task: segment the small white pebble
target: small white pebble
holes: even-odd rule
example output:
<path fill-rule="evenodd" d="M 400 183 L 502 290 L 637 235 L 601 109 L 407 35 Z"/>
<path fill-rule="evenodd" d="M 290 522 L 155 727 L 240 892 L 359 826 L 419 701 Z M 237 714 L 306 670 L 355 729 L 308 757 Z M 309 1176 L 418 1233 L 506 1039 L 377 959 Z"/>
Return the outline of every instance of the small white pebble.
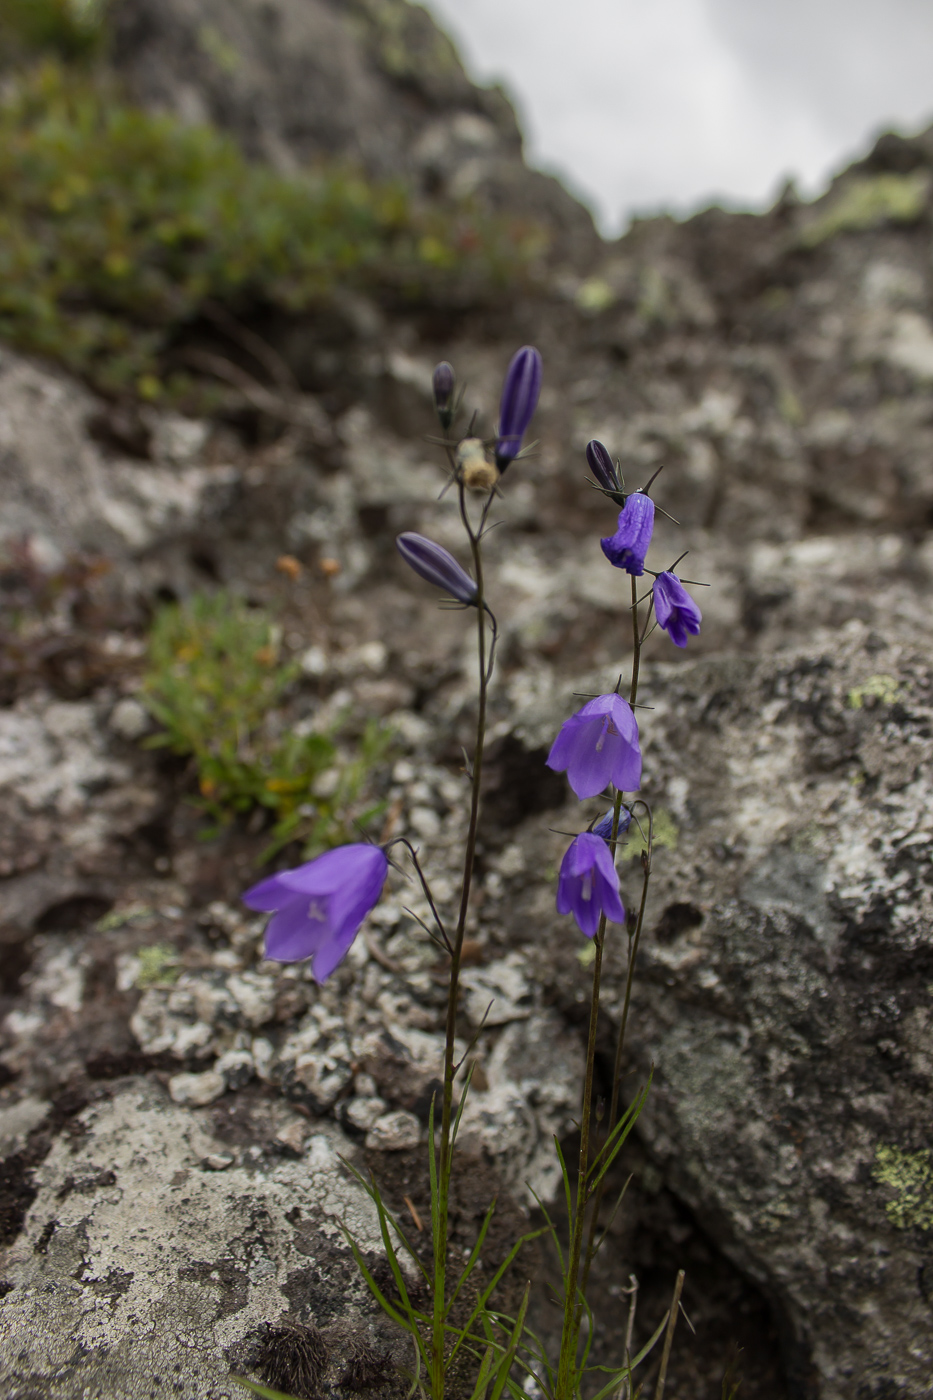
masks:
<path fill-rule="evenodd" d="M 109 726 L 113 732 L 126 741 L 132 741 L 141 737 L 152 727 L 149 713 L 139 701 L 131 697 L 126 697 L 117 702 L 109 717 Z"/>
<path fill-rule="evenodd" d="M 420 1124 L 414 1114 L 401 1110 L 385 1114 L 376 1121 L 367 1133 L 365 1143 L 366 1149 L 389 1151 L 400 1150 L 417 1146 L 420 1140 Z"/>
<path fill-rule="evenodd" d="M 211 1154 L 203 1158 L 201 1164 L 204 1169 L 215 1171 L 222 1171 L 227 1169 L 234 1163 L 235 1159 L 232 1155 L 224 1153 Z"/>
<path fill-rule="evenodd" d="M 373 1128 L 385 1112 L 387 1106 L 385 1101 L 378 1096 L 354 1097 L 348 1101 L 344 1110 L 344 1117 L 349 1124 L 357 1129 L 367 1131 Z"/>
<path fill-rule="evenodd" d="M 169 1093 L 175 1103 L 194 1107 L 207 1105 L 219 1098 L 226 1090 L 226 1082 L 223 1076 L 214 1069 L 199 1074 L 183 1073 L 173 1076 L 169 1081 Z"/>

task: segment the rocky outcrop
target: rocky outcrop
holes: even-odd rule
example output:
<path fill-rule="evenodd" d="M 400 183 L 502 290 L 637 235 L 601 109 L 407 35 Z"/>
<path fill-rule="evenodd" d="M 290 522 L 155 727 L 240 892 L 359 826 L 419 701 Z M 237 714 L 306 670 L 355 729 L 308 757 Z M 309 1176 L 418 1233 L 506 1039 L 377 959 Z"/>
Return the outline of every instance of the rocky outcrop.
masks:
<path fill-rule="evenodd" d="M 119 0 L 112 10 L 113 60 L 138 100 L 147 106 L 169 109 L 191 120 L 210 121 L 229 131 L 250 155 L 287 170 L 334 157 L 380 178 L 404 176 L 426 194 L 477 200 L 486 208 L 545 225 L 553 237 L 553 252 L 578 264 L 593 258 L 600 243 L 588 213 L 555 179 L 529 169 L 522 160 L 522 140 L 512 107 L 500 88 L 478 88 L 468 80 L 453 45 L 422 7 L 400 0 L 174 0 Z"/>
<path fill-rule="evenodd" d="M 339 1383 L 363 1363 L 364 1380 L 385 1379 L 396 1338 L 387 1338 L 342 1240 L 345 1227 L 371 1257 L 381 1243 L 375 1209 L 339 1160 L 355 1148 L 337 1129 L 309 1134 L 306 1120 L 285 1112 L 253 1124 L 249 1149 L 231 1152 L 203 1116 L 176 1106 L 151 1082 L 132 1079 L 70 1120 L 70 1134 L 60 1139 L 40 1168 L 29 1223 L 4 1261 L 0 1382 L 10 1400 L 36 1395 L 67 1398 L 89 1394 L 138 1400 L 205 1393 L 228 1400 L 246 1393 L 231 1376 L 250 1371 L 281 1384 L 295 1379 L 295 1353 L 314 1383 Z"/>
<path fill-rule="evenodd" d="M 626 599 L 598 549 L 614 515 L 584 484 L 582 446 L 595 435 L 618 453 L 631 484 L 664 467 L 658 486 L 657 560 L 669 562 L 690 546 L 690 576 L 705 581 L 703 631 L 682 658 L 658 635 L 649 642 L 642 688 L 646 789 L 659 823 L 652 900 L 636 989 L 627 1090 L 655 1068 L 629 1210 L 657 1222 L 661 1195 L 683 1213 L 655 1230 L 673 1263 L 698 1239 L 744 1300 L 766 1298 L 780 1327 L 782 1360 L 743 1390 L 747 1400 L 922 1400 L 931 1374 L 930 906 L 931 686 L 933 289 L 928 254 L 933 159 L 928 138 L 887 138 L 813 206 L 787 198 L 761 219 L 712 210 L 690 221 L 653 220 L 548 274 L 539 299 L 450 328 L 386 316 L 358 300 L 336 348 L 313 322 L 290 328 L 277 347 L 315 387 L 314 430 L 268 443 L 147 409 L 126 419 L 60 374 L 3 351 L 0 385 L 6 547 L 26 536 L 40 574 L 82 549 L 110 557 L 109 590 L 136 606 L 216 581 L 287 608 L 289 644 L 305 668 L 289 717 L 382 714 L 399 735 L 383 796 L 438 878 L 442 906 L 453 897 L 462 824 L 460 743 L 469 742 L 471 691 L 462 617 L 440 612 L 396 562 L 393 534 L 410 527 L 460 547 L 429 446 L 431 363 L 450 357 L 490 428 L 507 355 L 529 340 L 545 353 L 539 455 L 510 469 L 487 559 L 502 637 L 462 1033 L 478 1036 L 469 1146 L 515 1190 L 553 1188 L 548 1135 L 570 1130 L 586 970 L 547 878 L 581 812 L 542 757 L 575 692 L 606 688 L 626 663 Z M 422 912 L 409 889 L 394 889 L 327 990 L 259 960 L 256 929 L 236 906 L 263 836 L 241 831 L 201 843 L 182 776 L 138 749 L 138 612 L 101 611 L 95 594 L 80 615 L 100 644 L 79 685 L 42 658 L 0 713 L 3 1036 L 0 1136 L 19 1168 L 0 1181 L 12 1236 L 0 1275 L 13 1285 L 0 1306 L 11 1377 L 69 1400 L 108 1383 L 103 1344 L 126 1356 L 130 1299 L 157 1298 L 198 1339 L 183 1377 L 220 1386 L 225 1350 L 260 1321 L 326 1328 L 282 1288 L 301 1250 L 282 1221 L 299 1201 L 298 1169 L 321 1186 L 316 1144 L 349 1141 L 391 1173 L 422 1136 L 438 1060 L 444 974 L 405 907 Z M 451 186 L 465 168 L 493 200 L 495 171 L 521 170 L 516 129 L 499 99 L 475 90 L 420 10 L 345 4 L 152 6 L 121 0 L 114 55 L 144 100 L 222 122 L 252 153 L 292 166 L 328 152 Z M 140 1105 L 146 1133 L 171 1124 L 191 1187 L 154 1186 L 159 1211 L 187 1243 L 206 1218 L 211 1246 L 184 1248 L 209 1269 L 200 1281 L 127 1236 L 132 1265 L 106 1254 L 102 1232 L 149 1179 L 128 1152 L 127 1104 Z M 87 1091 L 117 1082 L 41 1164 L 42 1114 L 67 1084 Z M 79 1357 L 29 1330 L 43 1288 L 60 1301 L 61 1331 L 102 1338 Z M 230 1228 L 229 1182 L 272 1220 L 262 1246 L 273 1271 L 252 1278 L 259 1238 Z M 677 1348 L 670 1395 L 718 1395 L 725 1350 L 698 1381 Z M 623 1211 L 606 1288 L 627 1286 L 635 1226 Z M 623 950 L 610 948 L 603 1045 L 611 1047 Z M 274 562 L 287 549 L 304 570 L 287 596 Z M 218 1122 L 258 1114 L 252 1133 L 215 1140 Z M 73 646 L 73 616 L 55 613 L 56 646 Z M 687 1278 L 687 1312 L 702 1315 L 704 1289 Z M 120 1383 L 141 1388 L 150 1353 Z M 328 99 L 333 72 L 353 103 Z M 626 898 L 636 895 L 637 866 L 625 864 Z"/>

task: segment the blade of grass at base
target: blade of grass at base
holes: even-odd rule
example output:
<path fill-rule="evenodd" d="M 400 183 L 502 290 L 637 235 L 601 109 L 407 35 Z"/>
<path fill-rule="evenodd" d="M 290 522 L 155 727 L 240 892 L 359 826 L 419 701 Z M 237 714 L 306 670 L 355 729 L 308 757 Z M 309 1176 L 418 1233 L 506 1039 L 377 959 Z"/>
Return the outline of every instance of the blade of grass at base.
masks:
<path fill-rule="evenodd" d="M 267 1400 L 296 1400 L 296 1398 L 253 1382 L 245 1378 L 235 1375 L 230 1378 L 235 1382 Z"/>
<path fill-rule="evenodd" d="M 524 1328 L 524 1323 L 529 1303 L 531 1285 L 529 1281 L 526 1287 L 509 1346 L 498 1367 L 498 1374 L 490 1400 L 500 1400 L 516 1357 L 517 1352 Z"/>
<path fill-rule="evenodd" d="M 444 1318 L 448 1316 L 464 1284 L 475 1266 L 492 1219 L 496 1206 L 496 1201 L 493 1201 L 488 1210 L 473 1248 L 458 1282 L 444 1310 Z"/>
<path fill-rule="evenodd" d="M 590 1165 L 587 1174 L 589 1192 L 596 1187 L 619 1153 L 643 1108 L 647 1099 L 651 1084 L 650 1078 L 648 1083 L 629 1107 L 614 1128 Z"/>
<path fill-rule="evenodd" d="M 663 1334 L 668 1322 L 669 1310 L 665 1314 L 660 1325 L 650 1339 L 629 1364 L 613 1372 L 613 1379 L 594 1396 L 591 1400 L 602 1400 L 621 1384 L 625 1377 L 633 1372 L 636 1366 L 640 1364 L 649 1354 Z M 589 1368 L 593 1371 L 608 1372 L 610 1368 L 601 1366 Z"/>
<path fill-rule="evenodd" d="M 494 1275 L 492 1279 L 480 1295 L 474 1307 L 463 1328 L 464 1337 L 456 1343 L 448 1360 L 448 1366 L 452 1365 L 454 1358 L 463 1342 L 467 1331 L 473 1324 L 477 1316 L 485 1311 L 487 1302 L 493 1291 L 508 1268 L 517 1256 L 521 1248 L 547 1232 L 547 1227 L 520 1237 Z"/>
<path fill-rule="evenodd" d="M 532 1195 L 546 1222 L 547 1230 L 550 1234 L 558 1257 L 560 1273 L 563 1281 L 565 1275 L 563 1254 L 555 1227 L 546 1208 L 540 1198 L 526 1181 L 526 1186 Z"/>
<path fill-rule="evenodd" d="M 471 1400 L 484 1400 L 494 1361 L 494 1351 L 490 1346 L 484 1354 Z"/>
<path fill-rule="evenodd" d="M 429 1285 L 431 1280 L 425 1267 L 395 1215 L 386 1208 L 374 1180 L 367 1181 L 351 1162 L 340 1155 L 341 1164 L 353 1175 L 377 1208 L 377 1212 L 384 1213 L 405 1249 Z"/>

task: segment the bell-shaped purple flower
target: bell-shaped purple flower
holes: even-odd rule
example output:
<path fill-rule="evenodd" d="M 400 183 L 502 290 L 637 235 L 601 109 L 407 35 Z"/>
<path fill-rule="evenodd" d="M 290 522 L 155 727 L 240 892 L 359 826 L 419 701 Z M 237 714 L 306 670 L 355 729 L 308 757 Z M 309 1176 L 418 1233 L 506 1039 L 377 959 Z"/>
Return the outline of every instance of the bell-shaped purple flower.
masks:
<path fill-rule="evenodd" d="M 407 532 L 397 536 L 396 543 L 399 552 L 412 569 L 427 581 L 444 590 L 459 602 L 469 605 L 476 603 L 477 585 L 446 549 L 417 533 Z"/>
<path fill-rule="evenodd" d="M 582 933 L 588 937 L 595 936 L 602 913 L 613 922 L 624 923 L 626 915 L 620 896 L 619 880 L 609 848 L 603 838 L 592 833 L 584 832 L 577 836 L 570 845 L 561 863 L 556 901 L 557 913 L 573 915 Z"/>
<path fill-rule="evenodd" d="M 586 448 L 586 459 L 591 471 L 601 489 L 618 504 L 624 507 L 626 500 L 618 474 L 618 470 L 605 446 L 597 440 L 591 440 Z"/>
<path fill-rule="evenodd" d="M 636 791 L 640 785 L 642 764 L 636 719 L 631 706 L 614 692 L 591 700 L 574 715 L 564 722 L 548 756 L 547 765 L 557 771 L 566 771 L 570 785 L 578 798 L 583 799 L 599 795 L 610 782 L 620 791 Z"/>
<path fill-rule="evenodd" d="M 336 848 L 294 869 L 279 872 L 250 888 L 241 898 L 250 909 L 274 914 L 265 931 L 265 957 L 273 961 L 294 962 L 311 958 L 314 978 L 322 984 L 346 955 L 363 922 L 380 897 L 388 871 L 388 859 L 380 847 L 359 843 Z"/>
<path fill-rule="evenodd" d="M 536 408 L 540 391 L 543 371 L 541 356 L 535 347 L 525 346 L 516 353 L 507 370 L 502 392 L 496 452 L 496 463 L 501 474 L 519 453 L 523 438 Z"/>
<path fill-rule="evenodd" d="M 687 645 L 688 636 L 699 634 L 702 617 L 700 608 L 686 591 L 679 579 L 671 572 L 666 571 L 657 575 L 654 586 L 654 606 L 659 625 L 666 630 L 673 644 L 682 648 Z"/>
<path fill-rule="evenodd" d="M 653 532 L 655 507 L 652 499 L 642 492 L 636 492 L 628 496 L 626 503 L 618 518 L 618 529 L 614 535 L 601 540 L 602 549 L 609 562 L 635 576 L 641 576 L 644 571 L 644 562 Z"/>
<path fill-rule="evenodd" d="M 611 808 L 600 820 L 593 825 L 591 829 L 592 833 L 601 837 L 607 842 L 612 841 L 612 832 L 614 812 Z M 620 811 L 617 832 L 617 839 L 629 830 L 632 819 L 632 813 L 628 808 L 622 807 Z"/>

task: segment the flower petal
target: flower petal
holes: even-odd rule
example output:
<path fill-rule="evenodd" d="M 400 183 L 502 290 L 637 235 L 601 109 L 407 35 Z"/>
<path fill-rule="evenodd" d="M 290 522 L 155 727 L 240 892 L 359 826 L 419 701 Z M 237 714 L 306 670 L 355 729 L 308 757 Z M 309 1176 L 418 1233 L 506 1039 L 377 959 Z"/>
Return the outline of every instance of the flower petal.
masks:
<path fill-rule="evenodd" d="M 282 908 L 293 899 L 295 892 L 282 882 L 281 875 L 276 874 L 261 881 L 246 891 L 241 897 L 243 902 L 251 909 L 261 912 L 273 912 Z"/>
<path fill-rule="evenodd" d="M 319 917 L 310 917 L 310 901 L 302 896 L 275 913 L 267 926 L 265 936 L 265 957 L 271 961 L 288 962 L 302 961 L 312 956 L 330 931 L 326 917 L 326 905 L 322 906 Z"/>

